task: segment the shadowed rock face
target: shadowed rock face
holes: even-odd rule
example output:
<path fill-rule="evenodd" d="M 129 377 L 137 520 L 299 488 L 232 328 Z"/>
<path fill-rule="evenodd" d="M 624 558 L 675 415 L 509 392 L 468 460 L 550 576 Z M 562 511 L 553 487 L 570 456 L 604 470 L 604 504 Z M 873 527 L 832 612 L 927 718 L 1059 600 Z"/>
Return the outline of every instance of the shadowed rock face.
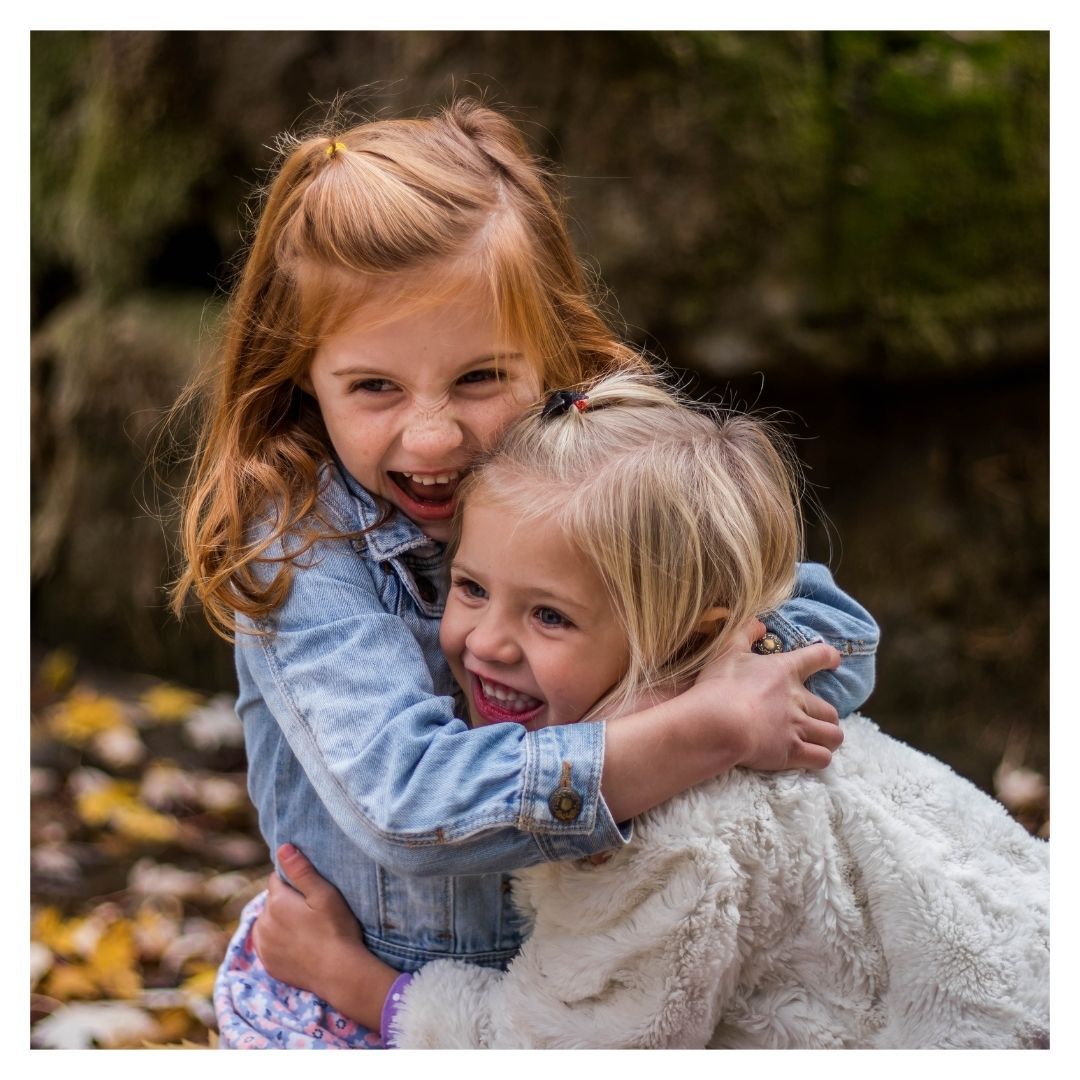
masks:
<path fill-rule="evenodd" d="M 1011 729 L 1037 767 L 1045 766 L 1048 620 L 1047 38 L 1045 34 L 799 33 L 152 33 L 37 33 L 32 36 L 32 607 L 35 637 L 101 661 L 223 687 L 232 682 L 230 655 L 193 616 L 181 630 L 163 611 L 169 533 L 138 505 L 156 498 L 143 482 L 155 422 L 212 344 L 214 317 L 247 221 L 237 208 L 273 160 L 269 145 L 311 102 L 368 83 L 361 111 L 403 112 L 475 83 L 514 106 L 536 148 L 558 162 L 581 252 L 602 271 L 622 332 L 754 402 L 789 408 L 805 417 L 801 451 L 843 549 L 839 581 L 875 611 L 885 629 L 878 690 L 868 711 L 892 731 L 941 754 L 984 785 Z M 811 553 L 825 556 L 821 534 L 811 532 Z"/>

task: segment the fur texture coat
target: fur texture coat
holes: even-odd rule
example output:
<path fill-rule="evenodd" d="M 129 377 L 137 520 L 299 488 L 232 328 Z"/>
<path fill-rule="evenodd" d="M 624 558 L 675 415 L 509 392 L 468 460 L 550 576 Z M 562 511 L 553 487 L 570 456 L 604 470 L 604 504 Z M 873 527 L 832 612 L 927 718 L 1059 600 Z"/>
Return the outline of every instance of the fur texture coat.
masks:
<path fill-rule="evenodd" d="M 883 734 L 870 721 L 854 715 L 844 722 L 845 743 L 824 772 L 766 774 L 737 770 L 682 794 L 637 819 L 632 841 L 603 864 L 549 863 L 519 873 L 514 898 L 532 922 L 532 934 L 506 973 L 449 961 L 428 963 L 408 985 L 394 1028 L 402 1048 L 807 1048 L 1036 1047 L 1048 1045 L 1048 844 L 1030 836 L 1002 807 L 943 764 Z"/>

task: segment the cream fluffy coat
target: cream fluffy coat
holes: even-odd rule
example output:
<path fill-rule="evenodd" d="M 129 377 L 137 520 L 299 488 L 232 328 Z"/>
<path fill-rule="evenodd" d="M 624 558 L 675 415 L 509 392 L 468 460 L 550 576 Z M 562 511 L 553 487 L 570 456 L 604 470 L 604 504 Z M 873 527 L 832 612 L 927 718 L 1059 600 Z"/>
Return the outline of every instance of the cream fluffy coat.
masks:
<path fill-rule="evenodd" d="M 514 897 L 533 922 L 533 932 L 507 973 L 442 960 L 424 966 L 407 989 L 395 1026 L 400 1047 L 569 1048 L 1019 1047 L 1045 1045 L 1048 1038 L 1048 845 L 1029 836 L 1001 807 L 943 764 L 885 735 L 863 717 L 845 720 L 845 743 L 822 774 L 733 772 L 683 794 L 637 819 L 633 840 L 604 864 L 549 863 L 519 873 Z"/>

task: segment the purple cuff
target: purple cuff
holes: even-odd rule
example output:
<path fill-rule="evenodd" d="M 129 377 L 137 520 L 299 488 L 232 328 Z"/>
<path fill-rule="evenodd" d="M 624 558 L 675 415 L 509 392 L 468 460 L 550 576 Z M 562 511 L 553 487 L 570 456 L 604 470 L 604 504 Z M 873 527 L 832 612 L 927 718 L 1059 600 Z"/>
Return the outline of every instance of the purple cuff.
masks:
<path fill-rule="evenodd" d="M 404 992 L 412 979 L 412 973 L 401 973 L 391 986 L 384 1002 L 381 1014 L 380 1031 L 385 1048 L 397 1048 L 391 1029 L 403 997 Z"/>

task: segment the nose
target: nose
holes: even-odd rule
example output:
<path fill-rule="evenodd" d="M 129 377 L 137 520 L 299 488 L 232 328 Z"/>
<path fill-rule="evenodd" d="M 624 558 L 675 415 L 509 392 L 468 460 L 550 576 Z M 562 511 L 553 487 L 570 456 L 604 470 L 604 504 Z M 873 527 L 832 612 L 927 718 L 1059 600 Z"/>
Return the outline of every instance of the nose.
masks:
<path fill-rule="evenodd" d="M 465 439 L 460 423 L 446 405 L 431 408 L 418 404 L 410 412 L 401 434 L 401 444 L 406 453 L 440 464 L 445 462 L 448 456 L 458 449 Z"/>
<path fill-rule="evenodd" d="M 478 660 L 492 664 L 511 665 L 518 663 L 522 657 L 521 649 L 506 622 L 489 604 L 478 616 L 476 622 L 465 639 L 466 649 Z"/>

